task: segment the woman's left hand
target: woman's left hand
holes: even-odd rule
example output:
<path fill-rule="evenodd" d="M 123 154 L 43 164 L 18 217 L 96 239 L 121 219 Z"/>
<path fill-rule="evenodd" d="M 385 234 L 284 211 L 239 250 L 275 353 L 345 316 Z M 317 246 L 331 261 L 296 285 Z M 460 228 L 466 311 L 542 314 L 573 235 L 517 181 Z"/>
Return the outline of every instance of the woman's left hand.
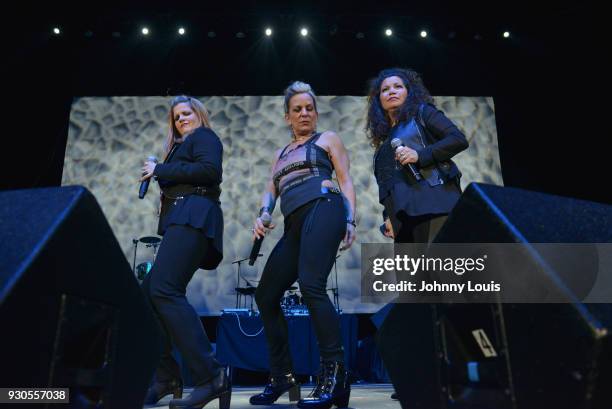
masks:
<path fill-rule="evenodd" d="M 349 249 L 355 239 L 356 235 L 355 226 L 347 222 L 346 227 L 346 232 L 345 236 L 343 240 L 343 244 L 340 248 L 339 250 L 342 251 Z"/>
<path fill-rule="evenodd" d="M 141 182 L 152 177 L 156 164 L 155 162 L 149 161 L 145 161 L 142 170 L 142 176 L 140 180 Z"/>
<path fill-rule="evenodd" d="M 411 163 L 418 163 L 418 153 L 414 150 L 405 146 L 403 146 L 396 149 L 395 158 L 397 160 L 403 165 Z"/>

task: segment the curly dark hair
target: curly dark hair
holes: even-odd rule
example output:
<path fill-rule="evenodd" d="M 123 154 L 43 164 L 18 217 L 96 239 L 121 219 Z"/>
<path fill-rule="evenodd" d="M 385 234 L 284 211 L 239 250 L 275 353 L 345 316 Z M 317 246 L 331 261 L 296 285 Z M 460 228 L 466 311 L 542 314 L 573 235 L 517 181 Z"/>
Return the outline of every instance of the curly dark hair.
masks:
<path fill-rule="evenodd" d="M 433 98 L 425 86 L 419 74 L 415 71 L 411 69 L 395 68 L 381 70 L 377 76 L 369 81 L 368 100 L 368 108 L 367 119 L 365 129 L 367 136 L 374 148 L 378 148 L 384 141 L 387 137 L 391 128 L 390 120 L 382 107 L 380 100 L 380 88 L 383 81 L 387 78 L 393 76 L 399 77 L 403 82 L 408 92 L 407 97 L 403 105 L 399 108 L 398 121 L 404 121 L 410 119 L 416 115 L 416 114 L 421 103 L 434 103 Z"/>

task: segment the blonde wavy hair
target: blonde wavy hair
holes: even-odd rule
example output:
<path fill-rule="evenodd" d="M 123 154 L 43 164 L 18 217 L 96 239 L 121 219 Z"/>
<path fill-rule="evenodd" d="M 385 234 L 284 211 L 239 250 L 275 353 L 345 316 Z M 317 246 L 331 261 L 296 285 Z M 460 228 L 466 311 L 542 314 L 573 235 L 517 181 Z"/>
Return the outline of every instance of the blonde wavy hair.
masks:
<path fill-rule="evenodd" d="M 182 136 L 175 126 L 174 115 L 173 110 L 176 105 L 183 103 L 187 103 L 194 112 L 201 122 L 201 126 L 208 128 L 211 128 L 207 110 L 202 102 L 193 97 L 185 95 L 180 95 L 173 98 L 170 103 L 170 108 L 168 116 L 168 133 L 164 147 L 165 154 L 164 161 L 172 149 L 177 140 L 180 141 L 188 135 Z"/>

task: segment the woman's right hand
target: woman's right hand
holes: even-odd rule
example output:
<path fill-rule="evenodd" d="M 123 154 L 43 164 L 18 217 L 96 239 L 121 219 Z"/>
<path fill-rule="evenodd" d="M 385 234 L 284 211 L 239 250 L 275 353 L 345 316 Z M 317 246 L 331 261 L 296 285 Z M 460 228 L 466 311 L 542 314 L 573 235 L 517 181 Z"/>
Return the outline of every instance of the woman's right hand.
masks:
<path fill-rule="evenodd" d="M 385 220 L 385 231 L 383 234 L 387 237 L 394 239 L 394 233 L 392 225 L 389 218 L 388 218 L 386 219 Z"/>
<path fill-rule="evenodd" d="M 270 223 L 268 227 L 265 227 L 261 218 L 262 217 L 257 217 L 254 224 L 253 233 L 253 240 L 255 240 L 261 237 L 261 238 L 265 237 L 266 233 L 270 230 L 274 229 L 276 224 Z"/>

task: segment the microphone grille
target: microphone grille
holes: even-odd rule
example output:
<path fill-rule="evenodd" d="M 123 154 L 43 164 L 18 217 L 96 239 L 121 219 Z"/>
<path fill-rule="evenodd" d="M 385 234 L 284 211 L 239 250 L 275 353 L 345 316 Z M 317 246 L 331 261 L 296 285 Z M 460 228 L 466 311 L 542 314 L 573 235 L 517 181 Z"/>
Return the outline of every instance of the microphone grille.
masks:
<path fill-rule="evenodd" d="M 402 141 L 398 138 L 393 138 L 391 141 L 391 146 L 394 150 L 402 145 Z"/>
<path fill-rule="evenodd" d="M 265 226 L 267 227 L 271 222 L 271 216 L 267 213 L 263 213 L 261 216 L 261 220 L 264 225 Z"/>

